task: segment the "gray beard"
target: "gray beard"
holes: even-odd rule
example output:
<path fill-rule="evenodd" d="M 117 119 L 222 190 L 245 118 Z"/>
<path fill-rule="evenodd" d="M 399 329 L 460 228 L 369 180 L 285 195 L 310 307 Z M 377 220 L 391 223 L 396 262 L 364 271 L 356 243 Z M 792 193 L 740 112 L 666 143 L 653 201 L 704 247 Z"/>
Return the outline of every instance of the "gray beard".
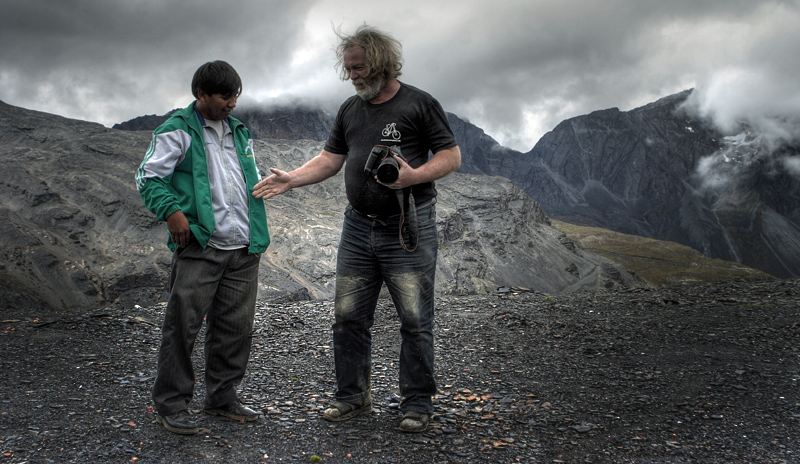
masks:
<path fill-rule="evenodd" d="M 365 89 L 361 91 L 356 91 L 357 95 L 365 101 L 370 101 L 378 96 L 381 91 L 385 85 L 385 80 L 381 77 L 371 86 L 367 85 Z"/>

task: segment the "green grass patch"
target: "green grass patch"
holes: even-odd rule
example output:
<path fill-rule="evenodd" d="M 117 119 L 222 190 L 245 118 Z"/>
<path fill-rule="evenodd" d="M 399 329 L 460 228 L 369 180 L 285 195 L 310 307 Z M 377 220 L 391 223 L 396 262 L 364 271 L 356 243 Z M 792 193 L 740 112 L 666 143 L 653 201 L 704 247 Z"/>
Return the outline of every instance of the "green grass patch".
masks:
<path fill-rule="evenodd" d="M 699 252 L 689 247 L 673 242 L 661 241 L 648 238 L 625 234 L 594 227 L 579 226 L 551 219 L 553 226 L 564 233 L 584 249 L 604 257 L 629 269 L 648 282 L 657 286 L 696 283 L 710 283 L 738 279 L 753 280 L 774 278 L 768 274 L 738 263 L 705 257 Z"/>

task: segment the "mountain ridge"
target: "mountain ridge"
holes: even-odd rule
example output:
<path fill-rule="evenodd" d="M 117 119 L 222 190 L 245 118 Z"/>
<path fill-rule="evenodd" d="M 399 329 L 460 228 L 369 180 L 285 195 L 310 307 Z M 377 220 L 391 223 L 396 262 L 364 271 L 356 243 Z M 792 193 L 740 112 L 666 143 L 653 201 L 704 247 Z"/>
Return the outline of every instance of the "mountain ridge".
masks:
<path fill-rule="evenodd" d="M 124 131 L 16 107 L 0 102 L 0 120 L 7 129 L 0 134 L 0 219 L 0 231 L 6 239 L 0 243 L 0 300 L 4 306 L 41 305 L 59 308 L 84 308 L 115 304 L 130 306 L 155 303 L 164 300 L 171 255 L 166 245 L 166 226 L 145 209 L 135 187 L 134 174 L 148 147 L 152 135 L 144 131 Z M 436 293 L 450 295 L 485 293 L 502 286 L 519 287 L 549 293 L 595 288 L 624 288 L 649 285 L 613 261 L 585 251 L 552 226 L 537 203 L 506 179 L 455 173 L 436 183 L 441 196 L 436 209 L 441 243 L 437 272 Z M 342 173 L 331 179 L 269 200 L 266 204 L 273 243 L 261 259 L 259 297 L 289 300 L 332 297 L 341 214 L 346 206 Z M 259 169 L 296 167 L 320 152 L 323 142 L 308 140 L 259 139 L 254 141 Z"/>
<path fill-rule="evenodd" d="M 800 192 L 796 176 L 771 159 L 776 155 L 765 146 L 736 147 L 731 144 L 730 137 L 714 129 L 710 123 L 692 115 L 685 104 L 694 90 L 687 90 L 630 111 L 607 110 L 566 120 L 544 136 L 528 154 L 527 170 L 518 165 L 515 170 L 502 172 L 540 203 L 550 216 L 575 224 L 593 226 L 646 237 L 677 242 L 691 247 L 710 257 L 738 262 L 782 278 L 796 276 L 800 271 Z M 739 149 L 754 151 L 741 163 L 731 162 Z M 707 181 L 709 176 L 725 176 L 728 181 L 711 186 Z M 784 156 L 799 156 L 800 152 L 790 145 L 783 145 Z"/>
<path fill-rule="evenodd" d="M 695 90 L 688 89 L 628 111 L 607 108 L 565 120 L 543 136 L 530 151 L 523 153 L 503 146 L 479 128 L 451 113 L 446 114 L 462 151 L 462 165 L 458 172 L 508 178 L 539 203 L 548 216 L 578 225 L 603 228 L 623 233 L 684 244 L 712 258 L 734 261 L 782 278 L 800 275 L 800 183 L 788 168 L 775 160 L 775 156 L 800 159 L 800 149 L 784 142 L 776 151 L 743 126 L 741 134 L 723 134 L 708 121 L 694 115 L 689 106 Z M 294 133 L 294 138 L 326 139 L 329 120 L 306 108 L 293 111 L 283 108 L 275 110 L 244 109 L 243 114 L 266 133 L 278 133 L 286 126 L 301 128 Z M 710 188 L 707 177 L 727 176 L 730 182 Z"/>

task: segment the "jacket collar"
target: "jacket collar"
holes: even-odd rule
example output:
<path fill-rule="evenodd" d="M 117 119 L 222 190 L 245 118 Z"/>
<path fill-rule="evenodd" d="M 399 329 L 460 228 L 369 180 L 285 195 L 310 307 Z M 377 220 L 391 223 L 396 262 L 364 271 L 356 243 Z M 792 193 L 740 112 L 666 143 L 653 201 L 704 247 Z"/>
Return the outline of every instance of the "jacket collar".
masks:
<path fill-rule="evenodd" d="M 186 121 L 189 126 L 202 135 L 202 127 L 206 124 L 205 120 L 196 108 L 196 100 L 181 112 L 181 117 Z M 226 120 L 232 132 L 234 132 L 237 126 L 241 125 L 241 122 L 235 118 L 229 116 Z"/>

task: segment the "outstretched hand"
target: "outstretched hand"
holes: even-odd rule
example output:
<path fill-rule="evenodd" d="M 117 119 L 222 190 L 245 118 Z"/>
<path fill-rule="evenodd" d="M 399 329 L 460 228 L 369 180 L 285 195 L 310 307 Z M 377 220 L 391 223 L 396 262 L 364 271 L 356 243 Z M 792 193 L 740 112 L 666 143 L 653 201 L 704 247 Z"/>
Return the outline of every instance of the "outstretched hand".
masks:
<path fill-rule="evenodd" d="M 261 198 L 268 199 L 276 195 L 282 194 L 291 188 L 291 176 L 286 172 L 274 168 L 270 168 L 271 175 L 265 178 L 257 184 L 254 187 L 252 195 L 257 198 Z"/>

